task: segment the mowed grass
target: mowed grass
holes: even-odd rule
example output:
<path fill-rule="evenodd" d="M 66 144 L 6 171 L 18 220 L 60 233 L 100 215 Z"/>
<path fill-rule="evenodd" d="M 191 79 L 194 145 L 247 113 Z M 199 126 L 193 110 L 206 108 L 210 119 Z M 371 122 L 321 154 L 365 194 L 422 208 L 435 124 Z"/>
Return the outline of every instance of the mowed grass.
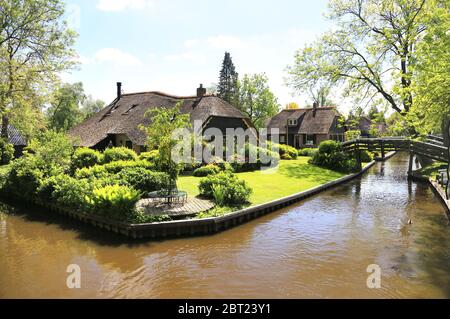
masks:
<path fill-rule="evenodd" d="M 314 187 L 336 179 L 345 175 L 345 174 L 318 167 L 307 163 L 310 157 L 300 157 L 296 160 L 281 160 L 279 166 L 270 170 L 239 173 L 236 175 L 241 179 L 245 180 L 252 189 L 253 192 L 250 198 L 251 205 L 257 205 L 300 192 Z M 178 182 L 178 188 L 188 192 L 189 196 L 197 196 L 199 193 L 198 188 L 198 184 L 201 178 L 197 177 L 184 175 L 179 177 Z"/>

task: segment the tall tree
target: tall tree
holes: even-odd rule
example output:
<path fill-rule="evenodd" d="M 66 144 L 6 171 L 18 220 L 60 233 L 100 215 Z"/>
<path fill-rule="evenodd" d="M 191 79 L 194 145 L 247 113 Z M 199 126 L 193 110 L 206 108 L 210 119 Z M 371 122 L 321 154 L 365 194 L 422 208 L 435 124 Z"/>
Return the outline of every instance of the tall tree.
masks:
<path fill-rule="evenodd" d="M 268 78 L 263 72 L 262 74 L 244 75 L 243 79 L 238 82 L 239 93 L 238 98 L 237 105 L 241 110 L 247 114 L 257 128 L 264 127 L 266 120 L 276 114 L 279 109 L 279 105 L 277 99 L 271 91 L 268 85 Z"/>
<path fill-rule="evenodd" d="M 423 134 L 440 132 L 443 117 L 450 113 L 450 6 L 450 0 L 438 1 L 428 0 L 429 5 L 433 5 L 433 10 L 428 10 L 424 18 L 424 22 L 427 27 L 426 34 L 416 48 L 417 53 L 417 60 L 415 64 L 415 69 L 416 73 L 412 83 L 412 93 L 416 98 L 411 110 L 408 115 L 408 120 L 413 123 L 419 132 Z"/>
<path fill-rule="evenodd" d="M 47 111 L 49 126 L 56 131 L 66 131 L 82 121 L 84 118 L 80 107 L 86 97 L 84 91 L 82 82 L 71 84 L 65 83 L 57 90 L 49 108 Z"/>
<path fill-rule="evenodd" d="M 151 109 L 145 113 L 145 117 L 150 120 L 150 124 L 146 126 L 141 124 L 140 129 L 147 134 L 147 145 L 150 150 L 156 149 L 159 151 L 158 162 L 159 168 L 168 174 L 170 178 L 169 185 L 166 186 L 169 193 L 175 188 L 179 172 L 183 169 L 183 164 L 176 161 L 172 156 L 174 148 L 180 141 L 174 136 L 174 132 L 179 129 L 191 127 L 190 118 L 189 114 L 181 114 L 180 109 L 182 102 L 178 102 L 173 108 L 158 107 L 158 108 Z"/>
<path fill-rule="evenodd" d="M 105 102 L 99 99 L 95 99 L 90 95 L 86 97 L 86 98 L 82 103 L 81 110 L 83 114 L 84 119 L 85 119 L 90 117 L 104 108 L 105 104 Z"/>
<path fill-rule="evenodd" d="M 376 96 L 382 96 L 393 110 L 404 116 L 409 112 L 413 105 L 414 99 L 411 89 L 414 62 L 418 59 L 416 48 L 422 39 L 426 28 L 423 18 L 426 12 L 432 9 L 434 0 L 428 3 L 424 0 L 331 0 L 329 5 L 330 9 L 329 18 L 336 22 L 336 30 L 326 33 L 319 41 L 297 52 L 294 65 L 288 68 L 291 83 L 302 82 L 305 86 L 319 79 L 323 79 L 335 83 L 342 83 L 346 85 L 347 92 L 369 100 Z"/>
<path fill-rule="evenodd" d="M 57 80 L 57 76 L 61 71 L 66 70 L 74 65 L 75 52 L 72 48 L 76 36 L 74 32 L 68 29 L 63 17 L 64 13 L 64 3 L 59 0 L 0 0 L 0 116 L 2 120 L 1 136 L 6 137 L 9 118 L 20 118 L 22 123 L 34 121 L 24 120 L 23 115 L 37 115 L 37 110 L 29 111 L 39 106 L 32 97 L 40 98 L 46 94 Z"/>
<path fill-rule="evenodd" d="M 238 74 L 235 69 L 235 67 L 232 61 L 230 53 L 226 52 L 225 53 L 224 59 L 222 64 L 222 68 L 220 72 L 219 81 L 217 89 L 217 93 L 219 97 L 230 103 L 234 103 L 238 93 Z"/>

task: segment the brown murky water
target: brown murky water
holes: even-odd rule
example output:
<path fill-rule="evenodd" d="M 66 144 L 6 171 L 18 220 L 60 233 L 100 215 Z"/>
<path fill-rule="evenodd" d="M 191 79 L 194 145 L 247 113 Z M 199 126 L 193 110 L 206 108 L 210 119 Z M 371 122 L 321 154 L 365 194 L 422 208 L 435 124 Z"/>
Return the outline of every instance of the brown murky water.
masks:
<path fill-rule="evenodd" d="M 60 217 L 49 218 L 37 212 L 27 213 L 4 206 L 0 207 L 0 297 L 119 297 L 181 298 L 244 297 L 296 298 L 301 297 L 393 297 L 450 298 L 450 228 L 442 206 L 426 185 L 411 183 L 406 180 L 407 156 L 399 154 L 387 162 L 378 164 L 360 179 L 321 194 L 298 204 L 214 236 L 150 242 L 126 242 L 122 239 Z M 81 268 L 81 289 L 67 289 L 66 284 L 66 266 L 77 263 Z M 366 285 L 367 274 L 366 269 L 369 264 L 377 264 L 382 268 L 381 289 L 368 289 Z"/>

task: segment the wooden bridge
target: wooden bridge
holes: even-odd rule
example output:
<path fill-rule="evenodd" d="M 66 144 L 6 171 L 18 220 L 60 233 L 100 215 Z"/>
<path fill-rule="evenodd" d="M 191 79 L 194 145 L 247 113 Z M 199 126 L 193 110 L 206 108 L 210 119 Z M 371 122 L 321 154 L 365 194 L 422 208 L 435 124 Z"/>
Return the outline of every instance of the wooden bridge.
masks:
<path fill-rule="evenodd" d="M 449 163 L 449 149 L 445 146 L 442 138 L 437 136 L 433 136 L 429 135 L 425 142 L 412 140 L 402 137 L 370 138 L 360 138 L 342 143 L 343 149 L 348 152 L 354 152 L 359 165 L 360 163 L 358 150 L 366 150 L 374 152 L 380 152 L 382 158 L 384 158 L 386 153 L 392 151 L 405 151 L 410 153 L 410 164 L 409 171 L 412 171 L 412 162 L 415 155 L 429 159 Z"/>

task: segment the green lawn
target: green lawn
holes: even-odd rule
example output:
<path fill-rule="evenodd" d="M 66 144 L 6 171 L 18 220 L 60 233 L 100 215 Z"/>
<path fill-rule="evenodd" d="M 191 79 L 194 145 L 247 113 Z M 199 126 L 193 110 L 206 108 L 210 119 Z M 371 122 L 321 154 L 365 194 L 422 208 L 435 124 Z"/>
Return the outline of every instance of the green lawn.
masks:
<path fill-rule="evenodd" d="M 238 173 L 238 177 L 245 180 L 253 190 L 250 200 L 252 205 L 260 204 L 306 190 L 346 175 L 344 174 L 321 168 L 308 164 L 309 157 L 300 157 L 296 160 L 281 160 L 278 167 L 270 170 Z M 178 188 L 188 192 L 189 196 L 194 196 L 198 195 L 198 183 L 201 178 L 190 176 L 180 176 L 178 182 Z"/>

